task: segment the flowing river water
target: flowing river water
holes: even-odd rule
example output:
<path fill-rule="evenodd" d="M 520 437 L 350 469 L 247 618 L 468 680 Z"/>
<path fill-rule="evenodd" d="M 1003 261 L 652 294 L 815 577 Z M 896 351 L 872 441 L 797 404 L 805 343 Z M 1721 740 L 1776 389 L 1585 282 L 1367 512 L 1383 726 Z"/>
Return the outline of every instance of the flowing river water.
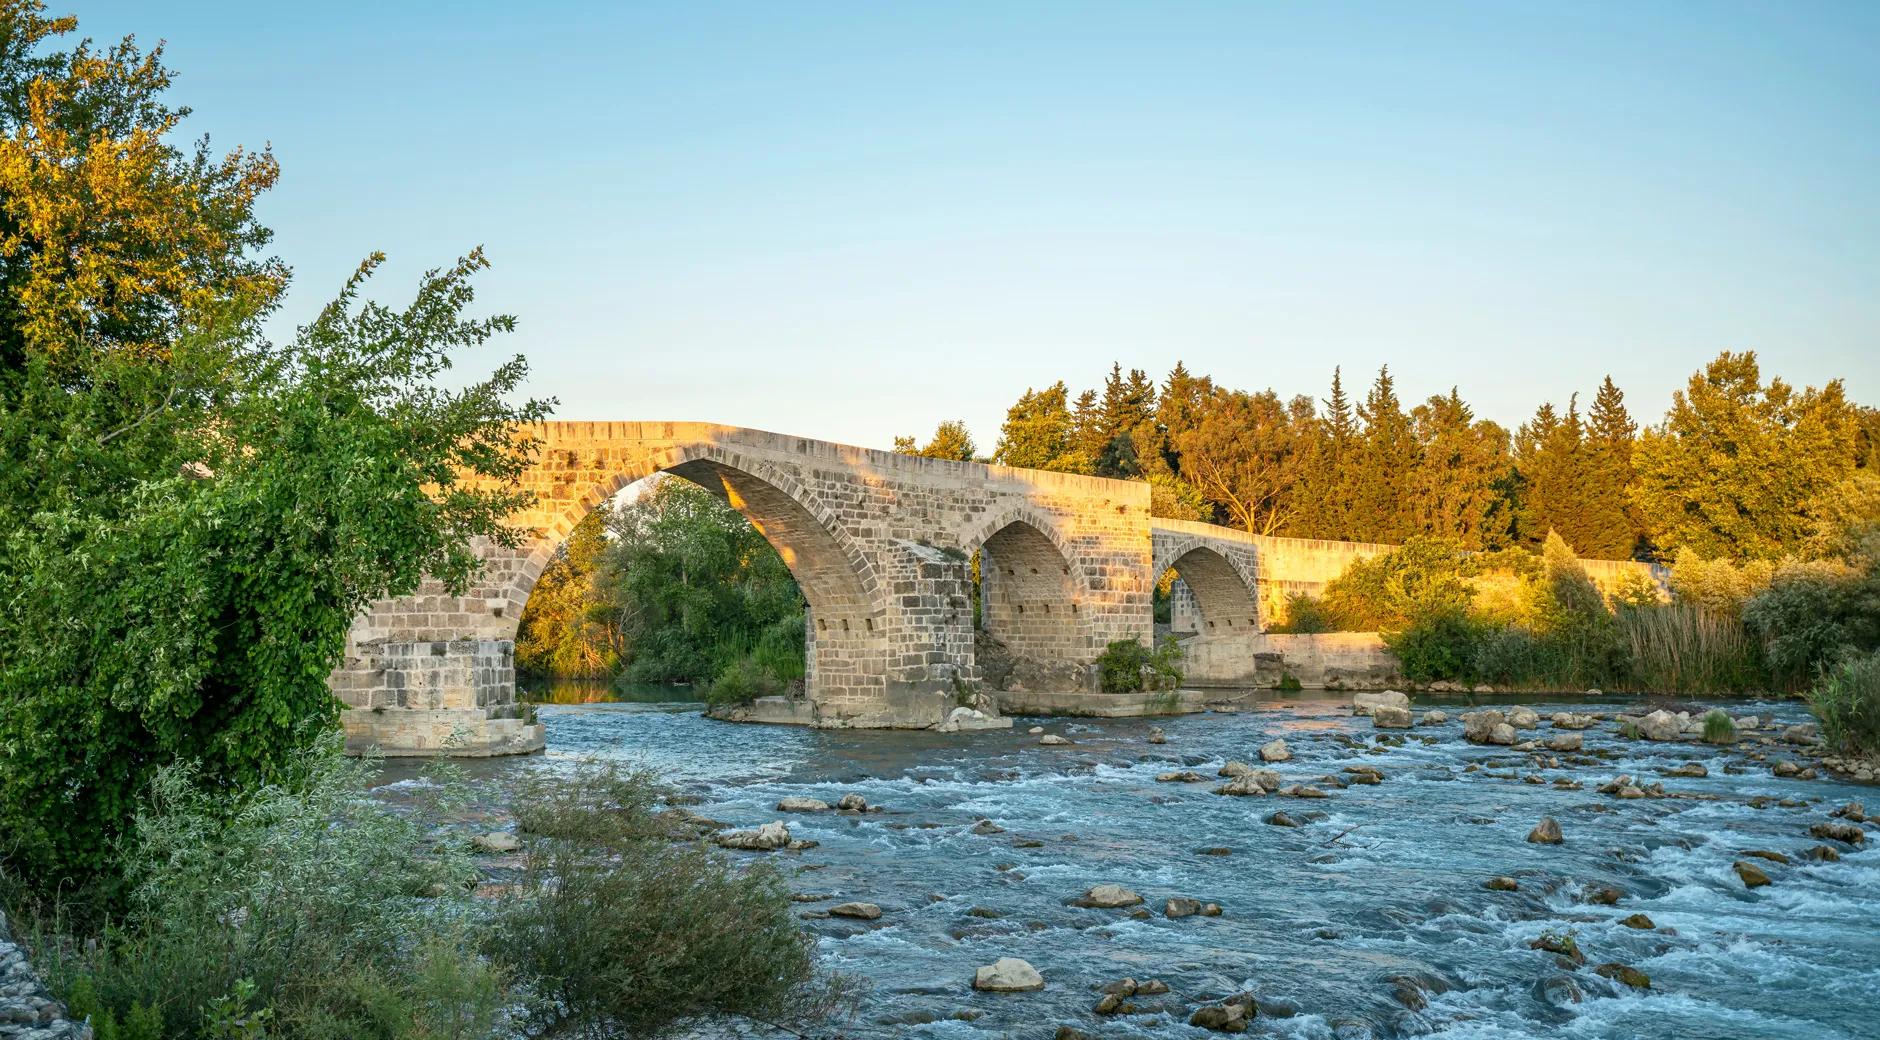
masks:
<path fill-rule="evenodd" d="M 1623 739 L 1609 720 L 1583 732 L 1587 756 L 1549 756 L 1465 743 L 1458 718 L 1466 702 L 1417 698 L 1415 708 L 1443 707 L 1448 723 L 1386 732 L 1350 714 L 1348 695 L 1281 695 L 1252 711 L 1149 720 L 1020 719 L 1015 730 L 971 733 L 836 731 L 728 724 L 703 719 L 698 705 L 614 697 L 590 686 L 557 687 L 539 709 L 548 731 L 546 756 L 473 763 L 472 777 L 493 782 L 591 757 L 644 765 L 701 801 L 692 810 L 742 828 L 781 819 L 814 849 L 766 854 L 788 874 L 828 967 L 867 979 L 871 989 L 842 1036 L 1048 1039 L 1064 1024 L 1104 1038 L 1219 1036 L 1187 1024 L 1195 1007 L 1248 991 L 1260 1005 L 1248 1034 L 1285 1037 L 1866 1038 L 1880 1036 L 1880 851 L 1833 842 L 1839 861 L 1808 861 L 1809 827 L 1849 801 L 1880 802 L 1871 786 L 1773 777 L 1769 765 L 1793 750 L 1752 740 L 1730 747 Z M 1273 766 L 1290 782 L 1312 782 L 1360 763 L 1383 771 L 1382 784 L 1331 789 L 1326 799 L 1217 796 L 1215 771 L 1228 759 L 1259 764 L 1258 747 L 1280 736 L 1294 756 Z M 1047 981 L 1041 992 L 996 995 L 970 989 L 975 968 L 1005 956 L 1027 959 Z M 1125 977 L 1165 981 L 1169 994 L 1135 999 L 1136 1014 L 1096 1017 L 1101 985 Z M 1544 721 L 1521 738 L 1548 737 L 1550 712 L 1640 710 L 1635 698 L 1528 699 Z M 1074 908 L 1065 902 L 1106 882 L 1136 890 L 1152 913 Z M 833 801 L 855 792 L 884 812 L 779 814 L 775 803 L 791 794 Z M 1620 773 L 1690 796 L 1620 800 L 1595 789 Z M 1576 971 L 1528 944 L 1547 931 L 1572 935 L 1588 962 Z M 1791 864 L 1751 858 L 1774 882 L 1750 891 L 1731 866 L 1751 849 L 1784 853 Z M 1728 703 L 1731 714 L 1805 722 L 1798 702 Z M 1220 903 L 1222 916 L 1166 919 L 1162 903 L 1173 896 Z M 869 923 L 815 913 L 850 899 L 878 903 L 884 916 Z M 1592 971 L 1614 960 L 1649 974 L 1650 990 L 1637 991 Z M 1544 815 L 1558 820 L 1566 841 L 1549 847 L 1524 840 Z M 1664 778 L 1661 772 L 1692 760 L 1706 765 L 1707 778 Z M 1033 724 L 1074 740 L 1070 747 L 1040 746 Z M 1157 782 L 1157 774 L 1191 768 L 1206 782 Z M 1297 828 L 1263 822 L 1280 809 L 1307 820 Z M 1483 888 L 1497 874 L 1518 880 L 1514 893 Z M 1606 886 L 1623 893 L 1614 906 L 1587 901 Z M 1657 927 L 1645 931 L 1617 923 L 1641 912 Z M 387 780 L 412 775 L 413 765 L 391 763 Z M 1167 731 L 1166 745 L 1146 742 L 1152 724 Z M 1385 733 L 1404 736 L 1401 747 L 1375 743 Z"/>

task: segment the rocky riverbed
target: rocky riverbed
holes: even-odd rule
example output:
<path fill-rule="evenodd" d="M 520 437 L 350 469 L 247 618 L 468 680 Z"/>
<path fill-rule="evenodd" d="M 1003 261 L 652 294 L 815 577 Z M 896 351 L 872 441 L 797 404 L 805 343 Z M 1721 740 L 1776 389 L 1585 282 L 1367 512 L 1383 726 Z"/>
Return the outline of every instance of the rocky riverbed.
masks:
<path fill-rule="evenodd" d="M 497 834 L 506 780 L 590 755 L 647 764 L 689 796 L 686 811 L 726 824 L 722 844 L 783 866 L 829 965 L 872 983 L 849 1037 L 1205 1037 L 1227 1032 L 1290 1037 L 1532 1037 L 1849 1038 L 1870 1036 L 1880 973 L 1880 835 L 1857 802 L 1880 808 L 1880 788 L 1835 777 L 1812 753 L 1798 702 L 1727 703 L 1740 739 L 1720 746 L 1696 739 L 1707 704 L 1600 697 L 1489 703 L 1427 697 L 1356 716 L 1349 693 L 1276 699 L 1259 710 L 1158 720 L 1021 720 L 1013 730 L 955 734 L 818 731 L 713 723 L 688 704 L 622 703 L 543 705 L 548 756 L 474 763 Z M 391 763 L 385 795 L 396 798 L 415 766 Z M 500 883 L 508 843 L 494 839 L 485 860 Z"/>

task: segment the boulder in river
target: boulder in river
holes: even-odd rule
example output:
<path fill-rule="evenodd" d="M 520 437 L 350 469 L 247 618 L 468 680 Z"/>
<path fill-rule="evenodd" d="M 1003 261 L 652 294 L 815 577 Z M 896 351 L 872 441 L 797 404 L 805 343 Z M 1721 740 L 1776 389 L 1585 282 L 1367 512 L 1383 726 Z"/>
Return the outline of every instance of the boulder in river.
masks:
<path fill-rule="evenodd" d="M 1572 935 L 1563 935 L 1549 930 L 1530 942 L 1530 948 L 1556 954 L 1576 966 L 1584 964 L 1585 959 Z"/>
<path fill-rule="evenodd" d="M 1412 716 L 1409 709 L 1386 705 L 1379 705 L 1372 712 L 1374 728 L 1409 729 L 1412 725 Z"/>
<path fill-rule="evenodd" d="M 1174 771 L 1161 773 L 1156 776 L 1157 782 L 1172 783 L 1185 783 L 1200 782 L 1206 779 L 1199 774 L 1190 770 Z"/>
<path fill-rule="evenodd" d="M 1153 745 L 1162 745 L 1167 743 L 1167 738 L 1162 728 L 1158 726 L 1152 726 L 1149 730 L 1147 742 Z"/>
<path fill-rule="evenodd" d="M 1633 988 L 1642 990 L 1651 989 L 1650 979 L 1647 974 L 1633 967 L 1615 962 L 1608 962 L 1594 968 L 1595 973 Z"/>
<path fill-rule="evenodd" d="M 1264 822 L 1270 825 L 1284 827 L 1295 828 L 1301 826 L 1300 822 L 1284 811 L 1280 810 L 1270 814 L 1266 817 Z"/>
<path fill-rule="evenodd" d="M 1564 839 L 1560 826 L 1552 817 L 1544 817 L 1530 832 L 1526 840 L 1531 843 L 1548 844 L 1562 844 Z"/>
<path fill-rule="evenodd" d="M 1218 904 L 1184 897 L 1177 897 L 1166 900 L 1164 910 L 1165 916 L 1170 919 L 1179 919 L 1191 916 L 1201 916 L 1214 917 L 1221 916 L 1222 910 Z"/>
<path fill-rule="evenodd" d="M 1624 927 L 1640 930 L 1655 930 L 1655 923 L 1645 913 L 1635 913 L 1625 918 L 1621 919 L 1616 923 Z"/>
<path fill-rule="evenodd" d="M 1505 720 L 1511 725 L 1519 729 L 1539 727 L 1539 715 L 1531 709 L 1523 706 L 1516 706 L 1509 711 Z"/>
<path fill-rule="evenodd" d="M 1511 725 L 1504 722 L 1492 727 L 1487 738 L 1487 743 L 1504 746 L 1511 746 L 1515 744 L 1517 737 L 1516 729 Z"/>
<path fill-rule="evenodd" d="M 1570 712 L 1556 712 L 1551 717 L 1551 723 L 1555 728 L 1571 730 L 1583 730 L 1589 728 L 1595 724 L 1596 720 L 1594 716 L 1589 714 L 1578 714 Z"/>
<path fill-rule="evenodd" d="M 1189 1019 L 1189 1025 L 1223 1033 L 1243 1033 L 1247 1031 L 1249 1020 L 1258 1009 L 1252 997 L 1244 994 L 1218 1004 L 1206 1005 L 1196 1010 Z"/>
<path fill-rule="evenodd" d="M 1782 739 L 1788 743 L 1800 745 L 1812 745 L 1820 742 L 1819 726 L 1811 722 L 1786 727 L 1782 734 Z"/>
<path fill-rule="evenodd" d="M 1492 891 L 1504 891 L 1509 892 L 1518 891 L 1519 886 L 1515 879 L 1505 876 L 1496 876 L 1485 881 L 1483 887 Z"/>
<path fill-rule="evenodd" d="M 1580 733 L 1574 732 L 1566 732 L 1552 735 L 1546 742 L 1546 747 L 1552 751 L 1560 752 L 1581 751 L 1583 746 L 1583 739 Z"/>
<path fill-rule="evenodd" d="M 1263 796 L 1277 789 L 1280 785 L 1278 773 L 1270 770 L 1251 770 L 1236 776 L 1227 783 L 1214 789 L 1216 794 L 1232 796 Z"/>
<path fill-rule="evenodd" d="M 1382 691 L 1361 691 L 1354 694 L 1352 710 L 1355 716 L 1373 715 L 1378 707 L 1388 707 L 1408 711 L 1410 706 L 1409 698 L 1403 693 L 1392 689 Z"/>
<path fill-rule="evenodd" d="M 1032 965 L 1022 959 L 1006 957 L 997 959 L 994 964 L 978 967 L 972 984 L 974 989 L 995 992 L 1023 992 L 1040 990 L 1045 987 L 1045 980 Z"/>
<path fill-rule="evenodd" d="M 1039 744 L 1046 746 L 1069 746 L 1074 743 L 1070 739 L 1057 734 L 1051 734 L 1047 733 L 1040 737 Z"/>
<path fill-rule="evenodd" d="M 1654 741 L 1670 741 L 1679 739 L 1683 734 L 1688 719 L 1661 709 L 1637 719 L 1634 726 L 1642 738 Z"/>
<path fill-rule="evenodd" d="M 1466 713 L 1461 716 L 1465 740 L 1478 744 L 1488 743 L 1495 727 L 1503 725 L 1505 720 L 1502 712 L 1490 709 L 1481 711 Z"/>
<path fill-rule="evenodd" d="M 1669 769 L 1661 770 L 1662 776 L 1678 778 L 1704 778 L 1708 776 L 1708 770 L 1704 765 L 1698 762 L 1692 761 Z"/>
<path fill-rule="evenodd" d="M 814 798 L 794 796 L 781 798 L 775 807 L 776 811 L 800 813 L 821 812 L 830 810 L 831 806 L 826 802 Z"/>
<path fill-rule="evenodd" d="M 1864 844 L 1865 832 L 1861 826 L 1847 822 L 1831 820 L 1817 823 L 1811 826 L 1809 832 L 1812 837 L 1839 841 L 1854 845 Z"/>
<path fill-rule="evenodd" d="M 1264 762 L 1284 762 L 1293 757 L 1284 739 L 1276 739 L 1260 747 L 1259 755 Z"/>
<path fill-rule="evenodd" d="M 1245 763 L 1235 760 L 1230 760 L 1221 767 L 1217 775 L 1224 777 L 1238 777 L 1254 771 L 1252 767 Z"/>
<path fill-rule="evenodd" d="M 1086 908 L 1113 909 L 1141 905 L 1144 899 L 1134 891 L 1122 886 L 1113 884 L 1101 884 L 1090 888 L 1080 897 L 1072 901 L 1070 905 Z"/>
<path fill-rule="evenodd" d="M 1444 724 L 1449 720 L 1446 712 L 1439 710 L 1431 710 L 1425 712 L 1418 723 L 1424 725 L 1439 725 Z"/>
<path fill-rule="evenodd" d="M 829 911 L 831 916 L 863 920 L 877 920 L 882 916 L 882 912 L 878 905 L 866 902 L 848 902 L 831 907 Z"/>
<path fill-rule="evenodd" d="M 753 829 L 723 831 L 715 836 L 715 842 L 723 848 L 756 851 L 773 851 L 789 845 L 791 841 L 790 833 L 786 825 L 779 821 L 774 821 Z"/>
<path fill-rule="evenodd" d="M 863 812 L 868 811 L 869 807 L 863 796 L 853 793 L 842 795 L 837 804 L 837 808 L 842 811 Z"/>
<path fill-rule="evenodd" d="M 1746 888 L 1753 889 L 1771 884 L 1771 879 L 1763 870 L 1752 864 L 1742 860 L 1733 863 L 1732 868 L 1744 884 Z"/>
<path fill-rule="evenodd" d="M 1842 858 L 1839 851 L 1830 846 L 1824 845 L 1818 845 L 1807 850 L 1802 854 L 1805 858 L 1819 862 L 1837 862 Z"/>

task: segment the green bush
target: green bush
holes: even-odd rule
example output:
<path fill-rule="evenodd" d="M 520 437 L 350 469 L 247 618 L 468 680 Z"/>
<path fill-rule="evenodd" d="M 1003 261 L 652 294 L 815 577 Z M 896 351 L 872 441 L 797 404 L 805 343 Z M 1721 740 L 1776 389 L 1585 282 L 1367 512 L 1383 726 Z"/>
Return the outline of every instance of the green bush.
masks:
<path fill-rule="evenodd" d="M 1303 689 L 1303 685 L 1299 679 L 1290 672 L 1285 672 L 1275 686 L 1276 690 L 1284 692 L 1296 692 Z"/>
<path fill-rule="evenodd" d="M 1479 566 L 1454 540 L 1421 536 L 1408 539 L 1402 547 L 1378 556 L 1353 562 L 1324 588 L 1323 605 L 1343 630 L 1363 631 L 1400 629 L 1415 624 L 1418 619 L 1467 610 L 1474 596 L 1469 580 Z"/>
<path fill-rule="evenodd" d="M 1783 567 L 1768 586 L 1753 596 L 1742 610 L 1743 622 L 1762 642 L 1769 671 L 1778 684 L 1794 689 L 1805 685 L 1844 652 L 1880 650 L 1880 563 L 1870 560 L 1860 567 L 1823 563 Z"/>
<path fill-rule="evenodd" d="M 154 1024 L 165 1038 L 214 1037 L 237 1019 L 266 1024 L 266 1036 L 309 1039 L 490 1037 L 508 997 L 503 973 L 479 956 L 469 923 L 467 885 L 476 872 L 461 852 L 432 838 L 423 819 L 389 810 L 365 794 L 371 766 L 346 760 L 331 739 L 290 761 L 290 778 L 230 802 L 223 786 L 187 767 L 171 766 L 155 772 L 151 802 L 138 816 L 124 852 L 132 890 L 124 917 L 103 931 L 62 936 L 57 918 L 47 920 L 37 945 L 49 985 L 113 1029 L 120 1040 L 149 1035 Z"/>
<path fill-rule="evenodd" d="M 737 659 L 719 673 L 706 691 L 705 700 L 712 705 L 747 704 L 758 697 L 776 693 L 782 687 L 751 656 L 745 656 Z"/>
<path fill-rule="evenodd" d="M 1471 669 L 1475 679 L 1500 687 L 1529 688 L 1548 685 L 1550 680 L 1562 671 L 1558 647 L 1529 630 L 1519 626 L 1510 625 L 1487 630 L 1475 645 Z"/>
<path fill-rule="evenodd" d="M 1288 596 L 1285 617 L 1282 623 L 1272 627 L 1271 631 L 1284 633 L 1309 634 L 1339 631 L 1341 626 L 1339 620 L 1332 611 L 1327 608 L 1322 600 L 1305 591 Z"/>
<path fill-rule="evenodd" d="M 658 791 L 647 775 L 606 768 L 567 775 L 543 775 L 517 792 L 515 805 L 525 843 L 519 895 L 498 914 L 485 945 L 491 957 L 528 981 L 532 997 L 523 1026 L 531 1036 L 621 1036 L 718 1035 L 717 1025 L 758 1023 L 792 1033 L 848 1002 L 848 981 L 818 973 L 814 938 L 800 929 L 781 874 L 766 862 L 743 867 L 698 843 L 673 841 L 650 810 Z"/>
<path fill-rule="evenodd" d="M 1703 740 L 1708 743 L 1717 744 L 1735 743 L 1737 737 L 1737 730 L 1733 719 L 1723 709 L 1712 709 L 1703 716 Z"/>
<path fill-rule="evenodd" d="M 1488 631 L 1461 609 L 1450 608 L 1428 613 L 1401 630 L 1384 634 L 1384 642 L 1396 657 L 1406 678 L 1419 682 L 1443 680 L 1468 681 L 1474 678 L 1474 660 Z"/>
<path fill-rule="evenodd" d="M 1147 649 L 1136 639 L 1112 641 L 1097 659 L 1101 689 L 1108 693 L 1134 692 L 1144 690 L 1171 690 L 1180 685 L 1184 675 L 1179 663 L 1183 655 L 1179 642 L 1169 637 L 1154 651 Z"/>
<path fill-rule="evenodd" d="M 1851 655 L 1826 672 L 1806 698 L 1818 721 L 1827 745 L 1844 753 L 1880 754 L 1880 653 Z"/>

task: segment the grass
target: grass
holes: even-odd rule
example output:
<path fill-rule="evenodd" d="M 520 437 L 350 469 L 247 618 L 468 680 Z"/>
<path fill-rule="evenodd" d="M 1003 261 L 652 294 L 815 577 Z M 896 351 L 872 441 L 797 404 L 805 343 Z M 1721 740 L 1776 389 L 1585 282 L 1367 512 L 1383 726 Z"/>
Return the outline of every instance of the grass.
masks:
<path fill-rule="evenodd" d="M 1824 673 L 1820 681 L 1806 696 L 1812 711 L 1816 714 L 1826 744 L 1838 751 L 1849 754 L 1880 754 L 1880 652 L 1848 657 Z"/>
<path fill-rule="evenodd" d="M 1631 686 L 1659 693 L 1695 695 L 1750 692 L 1766 688 L 1767 680 L 1758 645 L 1736 618 L 1686 602 L 1621 608 L 1616 618 L 1630 657 Z"/>
<path fill-rule="evenodd" d="M 1734 743 L 1737 738 L 1737 729 L 1729 714 L 1721 709 L 1712 709 L 1703 717 L 1703 741 L 1713 744 L 1723 744 Z"/>

